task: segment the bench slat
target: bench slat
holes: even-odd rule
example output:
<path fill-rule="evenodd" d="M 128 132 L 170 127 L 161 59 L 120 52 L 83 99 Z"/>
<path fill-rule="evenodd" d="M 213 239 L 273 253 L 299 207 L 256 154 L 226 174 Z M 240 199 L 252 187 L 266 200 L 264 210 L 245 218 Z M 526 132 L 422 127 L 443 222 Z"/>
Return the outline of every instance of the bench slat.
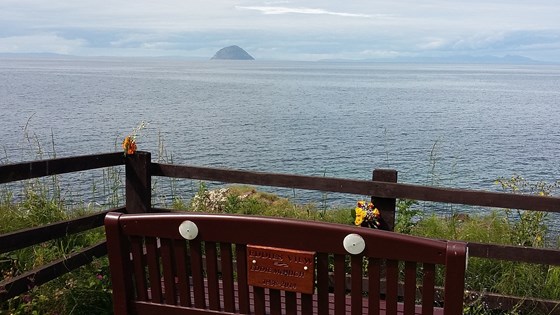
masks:
<path fill-rule="evenodd" d="M 415 262 L 411 262 L 407 261 L 405 264 L 405 268 L 404 291 L 404 315 L 413 315 L 415 310 L 416 290 L 416 281 L 417 267 Z"/>
<path fill-rule="evenodd" d="M 362 287 L 362 276 L 363 260 L 363 256 L 359 255 L 351 255 L 351 292 L 363 292 Z M 352 303 L 351 306 L 351 315 L 362 315 L 362 302 L 363 298 L 362 298 L 361 294 L 352 294 L 351 299 Z"/>
<path fill-rule="evenodd" d="M 329 293 L 329 269 L 328 271 L 329 263 L 329 255 L 325 253 L 317 253 L 316 257 L 317 265 L 317 280 L 318 309 L 318 313 L 326 313 L 329 307 L 328 295 Z"/>
<path fill-rule="evenodd" d="M 423 298 L 422 303 L 422 315 L 433 315 L 434 300 L 435 294 L 434 290 L 435 284 L 435 265 L 433 264 L 424 263 L 423 266 L 423 287 L 422 285 L 423 290 L 422 294 Z"/>
<path fill-rule="evenodd" d="M 218 287 L 218 274 L 217 257 L 216 242 L 205 242 L 206 262 L 206 268 L 207 280 L 208 287 L 207 285 L 209 300 L 209 308 L 212 310 L 220 310 L 220 299 L 219 301 L 220 293 Z"/>
<path fill-rule="evenodd" d="M 269 292 L 270 310 L 270 314 L 273 315 L 281 315 L 282 306 L 280 292 L 281 291 L 277 290 L 270 289 Z"/>
<path fill-rule="evenodd" d="M 368 270 L 369 286 L 368 290 L 369 294 L 368 305 L 370 315 L 379 315 L 381 290 L 380 286 L 381 276 L 381 260 L 377 258 L 368 258 Z"/>
<path fill-rule="evenodd" d="M 297 310 L 297 295 L 295 292 L 291 292 L 287 291 L 286 293 L 285 291 L 285 302 L 286 314 L 289 315 L 296 314 Z"/>
<path fill-rule="evenodd" d="M 345 285 L 346 277 L 346 262 L 345 260 L 346 256 L 338 254 L 334 256 L 334 273 L 335 289 L 334 287 L 335 298 L 334 302 L 335 306 L 335 315 L 341 315 L 346 313 L 345 306 L 346 283 Z"/>
<path fill-rule="evenodd" d="M 307 315 L 309 315 L 314 314 L 313 309 L 313 296 L 309 294 L 303 294 L 302 292 L 301 297 L 301 304 L 302 314 Z"/>
<path fill-rule="evenodd" d="M 254 287 L 253 290 L 253 297 L 255 312 L 256 315 L 264 315 L 265 313 L 265 289 L 260 287 Z"/>
<path fill-rule="evenodd" d="M 203 274 L 204 273 L 203 266 L 202 254 L 201 243 L 200 241 L 195 240 L 189 242 L 191 259 L 192 277 L 193 282 L 194 300 L 194 306 L 202 309 L 206 308 L 205 295 L 204 279 Z"/>
<path fill-rule="evenodd" d="M 134 271 L 134 277 L 136 289 L 136 299 L 143 301 L 147 301 L 147 286 L 145 274 L 144 269 L 146 264 L 145 263 L 144 253 L 143 238 L 136 236 L 130 237 L 131 247 L 132 263 Z"/>
<path fill-rule="evenodd" d="M 162 270 L 165 288 L 165 297 L 166 303 L 172 304 L 176 304 L 176 297 L 179 295 L 175 288 L 175 269 L 173 256 L 172 249 L 172 240 L 166 239 L 161 239 L 161 245 L 160 249 L 161 255 L 161 260 Z"/>
<path fill-rule="evenodd" d="M 179 301 L 181 306 L 192 306 L 191 293 L 191 287 L 189 274 L 187 270 L 187 265 L 186 242 L 183 240 L 173 240 L 174 253 L 176 262 L 177 284 L 178 291 L 179 295 Z"/>
<path fill-rule="evenodd" d="M 154 237 L 149 237 L 145 239 L 146 245 L 146 259 L 148 267 L 149 283 L 151 292 L 152 302 L 159 303 L 163 301 L 161 281 L 161 276 L 159 266 L 159 261 L 157 245 L 157 239 Z"/>
<path fill-rule="evenodd" d="M 232 248 L 232 244 L 221 242 L 220 245 L 220 252 L 221 266 L 223 285 L 223 296 L 224 310 L 230 312 L 235 312 L 234 289 L 233 261 Z"/>
<path fill-rule="evenodd" d="M 245 314 L 249 314 L 250 311 L 249 306 L 250 297 L 249 299 L 249 288 L 247 278 L 247 259 L 246 261 L 247 254 L 246 245 L 242 244 L 236 244 L 236 253 L 237 275 L 238 275 L 237 280 L 239 291 L 238 299 L 239 303 L 239 309 L 240 313 Z"/>
<path fill-rule="evenodd" d="M 398 278 L 399 272 L 398 265 L 398 261 L 394 260 L 387 260 L 386 265 L 386 285 L 387 287 L 386 292 L 386 297 L 387 311 L 391 314 L 395 314 L 397 310 L 398 285 Z"/>

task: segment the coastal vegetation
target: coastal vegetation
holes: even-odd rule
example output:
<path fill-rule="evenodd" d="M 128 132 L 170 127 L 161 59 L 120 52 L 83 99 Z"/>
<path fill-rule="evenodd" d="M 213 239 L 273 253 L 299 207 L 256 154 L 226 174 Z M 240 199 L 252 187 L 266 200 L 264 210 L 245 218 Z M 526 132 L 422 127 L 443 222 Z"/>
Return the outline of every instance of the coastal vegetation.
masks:
<path fill-rule="evenodd" d="M 508 210 L 494 210 L 487 214 L 471 214 L 457 213 L 443 217 L 426 212 L 421 205 L 411 200 L 398 200 L 395 231 L 434 238 L 463 240 L 475 242 L 558 248 L 558 241 L 551 238 L 547 229 L 545 214 L 539 212 Z M 2 305 L 0 309 L 11 314 L 111 314 L 111 291 L 107 258 L 99 258 L 89 265 L 39 287 Z M 271 216 L 322 221 L 343 224 L 354 224 L 350 208 L 327 209 L 316 204 L 297 204 L 287 198 L 261 191 L 249 186 L 228 186 L 217 189 L 208 189 L 204 182 L 200 182 L 198 193 L 188 201 L 176 196 L 169 206 L 176 211 L 190 211 Z M 466 280 L 466 290 L 474 292 L 489 292 L 526 297 L 560 300 L 560 267 L 470 258 Z M 26 182 L 22 187 L 23 197 L 16 200 L 10 190 L 2 189 L 0 203 L 0 233 L 47 224 L 102 210 L 92 204 L 68 205 L 61 196 L 56 178 L 52 180 L 35 180 Z M 101 228 L 91 231 L 0 255 L 0 268 L 3 279 L 20 275 L 27 270 L 73 252 L 103 239 L 105 234 Z M 496 181 L 503 188 L 511 191 L 532 190 L 538 194 L 547 194 L 558 188 L 557 184 L 531 183 L 518 177 Z M 491 312 L 485 304 L 474 295 L 470 304 L 466 306 L 466 314 L 486 314 Z M 507 314 L 519 314 L 515 309 Z"/>
<path fill-rule="evenodd" d="M 455 210 L 445 215 L 438 214 L 415 200 L 397 200 L 395 227 L 396 232 L 433 238 L 461 240 L 473 242 L 540 247 L 559 248 L 559 238 L 548 229 L 546 212 L 499 209 L 471 212 Z M 122 169 L 112 167 L 104 170 L 99 182 L 93 182 L 92 197 L 103 195 L 106 200 L 103 204 L 70 201 L 66 200 L 57 176 L 26 181 L 13 185 L 0 185 L 0 234 L 75 218 L 121 205 L 123 201 L 123 178 Z M 352 215 L 353 204 L 342 208 L 330 208 L 325 200 L 303 204 L 292 199 L 259 190 L 250 186 L 226 186 L 210 189 L 206 182 L 193 183 L 199 187 L 193 197 L 182 196 L 174 192 L 174 182 L 170 182 L 171 198 L 161 198 L 164 184 L 156 181 L 153 185 L 153 197 L 175 211 L 186 211 L 254 215 L 321 221 L 342 224 L 355 224 Z M 112 314 L 111 288 L 107 257 L 102 257 L 83 267 L 31 290 L 0 305 L 0 313 L 15 314 Z M 474 258 L 470 258 L 466 278 L 466 288 L 467 292 L 494 293 L 541 299 L 560 300 L 560 267 Z M 70 254 L 104 239 L 103 227 L 86 232 L 43 243 L 20 250 L 0 254 L 0 270 L 3 280 L 19 276 L 34 268 Z M 540 195 L 557 195 L 560 183 L 532 182 L 518 176 L 496 179 L 496 185 L 505 191 L 516 193 L 530 193 Z M 523 314 L 517 308 L 507 312 L 490 310 L 478 294 L 473 293 L 465 309 L 465 314 Z M 161 140 L 157 160 L 170 160 Z M 25 137 L 30 144 L 35 142 L 32 137 Z M 43 151 L 40 146 L 38 159 L 43 157 Z"/>

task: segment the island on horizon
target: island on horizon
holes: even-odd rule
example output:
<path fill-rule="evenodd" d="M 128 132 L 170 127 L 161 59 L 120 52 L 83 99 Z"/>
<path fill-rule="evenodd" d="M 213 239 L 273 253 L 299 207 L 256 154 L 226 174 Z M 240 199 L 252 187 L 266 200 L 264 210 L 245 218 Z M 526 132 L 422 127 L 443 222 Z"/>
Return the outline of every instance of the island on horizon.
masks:
<path fill-rule="evenodd" d="M 231 46 L 225 47 L 216 52 L 214 56 L 210 59 L 213 60 L 255 60 L 254 58 L 243 49 L 236 45 Z"/>

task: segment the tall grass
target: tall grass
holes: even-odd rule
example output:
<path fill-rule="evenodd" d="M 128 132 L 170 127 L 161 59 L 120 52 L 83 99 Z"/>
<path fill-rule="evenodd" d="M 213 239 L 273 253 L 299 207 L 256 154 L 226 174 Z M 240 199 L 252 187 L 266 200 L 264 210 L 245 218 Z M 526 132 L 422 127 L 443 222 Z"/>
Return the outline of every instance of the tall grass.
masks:
<path fill-rule="evenodd" d="M 425 214 L 413 200 L 398 200 L 395 231 L 441 239 L 453 239 L 477 242 L 558 248 L 558 243 L 547 241 L 548 233 L 545 214 L 540 212 L 509 210 L 496 210 L 486 214 L 444 217 Z M 209 190 L 204 182 L 200 183 L 196 195 L 189 202 L 179 195 L 176 182 L 172 179 L 169 183 L 158 181 L 153 183 L 153 200 L 164 203 L 171 199 L 171 206 L 177 211 L 193 211 L 270 216 L 322 221 L 352 225 L 351 208 L 327 209 L 325 199 L 315 204 L 299 204 L 273 194 L 261 192 L 250 186 L 228 186 L 221 190 Z M 15 298 L 0 306 L 0 313 L 15 314 L 111 314 L 111 290 L 108 275 L 108 263 L 106 258 L 101 258 L 88 265 L 32 290 L 26 294 Z M 100 210 L 95 203 L 68 204 L 64 199 L 57 176 L 40 180 L 29 180 L 22 185 L 21 198 L 14 198 L 14 191 L 3 187 L 0 191 L 0 234 L 74 218 Z M 466 289 L 475 291 L 560 300 L 560 267 L 470 258 L 466 279 Z M 0 270 L 3 280 L 19 275 L 38 266 L 60 258 L 103 239 L 105 232 L 100 228 L 8 253 L 0 254 Z M 100 194 L 106 198 L 106 204 L 117 207 L 124 199 L 122 168 L 108 168 L 103 171 L 101 183 L 92 180 L 92 193 L 95 198 Z M 527 192 L 546 195 L 558 190 L 558 183 L 529 182 L 519 177 L 515 176 L 507 179 L 498 179 L 497 184 L 506 191 L 516 192 Z M 42 159 L 45 153 L 37 138 L 25 132 L 29 146 L 38 146 L 32 152 Z M 172 162 L 173 158 L 167 153 L 160 136 L 157 162 Z M 469 314 L 483 314 L 489 311 L 484 305 L 474 303 L 467 308 Z M 435 167 L 436 142 L 431 153 L 434 176 L 430 179 L 436 182 Z M 50 158 L 57 155 L 53 147 Z M 169 189 L 169 193 L 161 192 Z"/>
<path fill-rule="evenodd" d="M 0 304 L 0 314 L 112 314 L 111 293 L 108 270 L 108 263 L 106 257 L 95 260 L 90 264 L 62 276 L 38 287 L 33 288 L 27 293 Z M 51 176 L 45 178 L 35 179 L 2 185 L 0 192 L 0 234 L 6 233 L 76 218 L 103 210 L 95 203 L 67 201 L 59 176 Z M 105 239 L 103 227 L 45 242 L 18 250 L 0 254 L 0 271 L 2 283 L 26 272 L 54 261 Z M 108 168 L 103 171 L 100 184 L 98 179 L 92 180 L 91 198 L 108 198 L 103 204 L 117 205 L 123 197 L 121 169 L 115 168 Z M 34 160 L 56 157 L 54 138 L 51 133 L 52 148 L 47 151 L 41 146 L 38 136 L 30 131 L 27 124 L 24 129 L 24 143 L 20 152 L 20 160 Z M 7 154 L 3 162 L 7 164 L 10 160 Z"/>
<path fill-rule="evenodd" d="M 91 264 L 33 289 L 28 293 L 10 300 L 0 306 L 0 314 L 109 314 L 111 309 L 111 295 L 108 277 L 106 259 L 98 259 Z M 3 193 L 0 199 L 0 233 L 6 233 L 26 228 L 39 226 L 79 217 L 99 210 L 92 207 L 72 208 L 65 204 L 59 193 L 50 193 L 47 186 L 41 181 L 33 180 L 26 183 L 23 198 L 16 202 L 10 194 Z M 0 254 L 0 272 L 4 281 L 68 255 L 104 239 L 104 233 L 101 227 L 87 232 L 71 235 L 7 253 Z M 106 311 L 100 311 L 100 307 Z"/>
<path fill-rule="evenodd" d="M 397 206 L 396 231 L 440 239 L 453 239 L 489 243 L 536 246 L 543 247 L 547 236 L 545 216 L 528 211 L 497 210 L 487 214 L 441 217 L 425 214 L 417 208 L 415 201 L 399 200 Z M 76 314 L 89 313 L 102 314 L 111 312 L 111 294 L 106 259 L 99 259 L 92 264 L 48 283 L 8 302 L 0 308 L 13 314 Z M 272 216 L 348 224 L 352 224 L 351 209 L 324 209 L 321 204 L 295 204 L 288 199 L 273 194 L 261 192 L 250 186 L 227 186 L 220 190 L 210 190 L 201 181 L 198 193 L 188 203 L 176 197 L 172 205 L 176 211 L 193 211 Z M 494 292 L 502 294 L 560 300 L 560 267 L 470 258 L 466 279 L 466 289 L 482 292 Z M 15 230 L 65 220 L 98 210 L 94 206 L 71 208 L 58 195 L 47 192 L 52 186 L 30 180 L 26 185 L 24 199 L 15 203 L 7 193 L 0 197 L 0 232 L 4 233 Z M 3 254 L 0 259 L 0 266 L 4 280 L 37 266 L 59 258 L 102 239 L 104 235 L 101 229 L 52 241 L 14 252 Z M 471 310 L 484 307 L 473 303 Z M 549 242 L 549 246 L 559 246 Z"/>

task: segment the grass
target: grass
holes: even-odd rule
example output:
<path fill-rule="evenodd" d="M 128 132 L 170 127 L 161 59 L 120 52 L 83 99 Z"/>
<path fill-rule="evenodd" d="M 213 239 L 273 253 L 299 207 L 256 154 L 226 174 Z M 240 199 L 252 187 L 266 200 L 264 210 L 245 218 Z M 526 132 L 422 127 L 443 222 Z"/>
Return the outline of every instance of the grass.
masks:
<path fill-rule="evenodd" d="M 537 297 L 547 299 L 560 300 L 558 276 L 560 267 L 484 259 L 470 257 L 466 278 L 466 289 L 482 292 L 493 292 L 508 295 Z M 440 239 L 452 239 L 483 243 L 488 243 L 512 245 L 518 245 L 516 225 L 509 222 L 506 217 L 498 212 L 492 212 L 491 214 L 475 216 L 461 222 L 453 217 L 445 218 L 430 216 L 423 219 L 412 229 L 411 234 Z M 525 245 L 537 247 L 542 247 L 542 241 L 536 242 L 530 237 Z"/>
<path fill-rule="evenodd" d="M 404 233 L 442 239 L 452 239 L 478 242 L 542 247 L 546 245 L 547 231 L 544 214 L 539 212 L 503 210 L 483 215 L 455 216 L 443 217 L 424 214 L 414 201 L 399 200 L 397 204 L 396 231 Z M 103 258 L 41 286 L 0 306 L 0 313 L 15 314 L 111 314 L 111 289 L 108 274 L 108 261 Z M 209 190 L 204 183 L 200 183 L 199 191 L 192 200 L 184 201 L 176 196 L 171 205 L 177 211 L 197 211 L 282 217 L 347 224 L 352 224 L 351 209 L 347 208 L 326 210 L 323 204 L 297 204 L 273 194 L 263 192 L 249 186 L 227 186 L 220 190 Z M 471 258 L 466 278 L 466 289 L 482 292 L 493 292 L 502 294 L 560 300 L 560 267 L 546 266 Z M 0 192 L 0 234 L 82 216 L 100 210 L 90 205 L 68 206 L 59 193 L 60 189 L 55 180 L 25 182 L 22 199 L 15 200 L 10 191 Z M 0 270 L 4 280 L 69 254 L 103 239 L 104 235 L 102 228 L 47 242 L 20 250 L 0 255 Z M 467 306 L 466 314 L 484 314 L 490 312 L 481 301 Z M 106 180 L 113 186 L 121 185 L 118 174 L 108 171 Z M 110 190 L 113 201 L 119 202 L 118 190 Z M 534 193 L 541 194 L 549 186 L 540 186 Z M 511 189 L 511 182 L 504 180 L 504 189 Z M 522 182 L 517 177 L 515 187 L 520 187 Z M 559 244 L 547 244 L 557 248 Z M 517 314 L 515 310 L 508 314 Z"/>
<path fill-rule="evenodd" d="M 111 314 L 111 294 L 108 273 L 108 261 L 104 259 L 96 259 L 93 263 L 33 289 L 27 293 L 12 299 L 0 306 L 0 313 L 15 314 Z M 6 233 L 30 227 L 39 226 L 83 216 L 100 210 L 86 207 L 72 208 L 67 206 L 58 194 L 50 194 L 48 186 L 42 181 L 34 180 L 26 183 L 21 201 L 15 201 L 9 193 L 3 193 L 0 204 L 0 233 Z M 104 239 L 104 232 L 101 227 L 87 232 L 71 235 L 7 253 L 0 254 L 0 270 L 3 280 L 9 279 L 39 266 L 44 265 Z"/>

